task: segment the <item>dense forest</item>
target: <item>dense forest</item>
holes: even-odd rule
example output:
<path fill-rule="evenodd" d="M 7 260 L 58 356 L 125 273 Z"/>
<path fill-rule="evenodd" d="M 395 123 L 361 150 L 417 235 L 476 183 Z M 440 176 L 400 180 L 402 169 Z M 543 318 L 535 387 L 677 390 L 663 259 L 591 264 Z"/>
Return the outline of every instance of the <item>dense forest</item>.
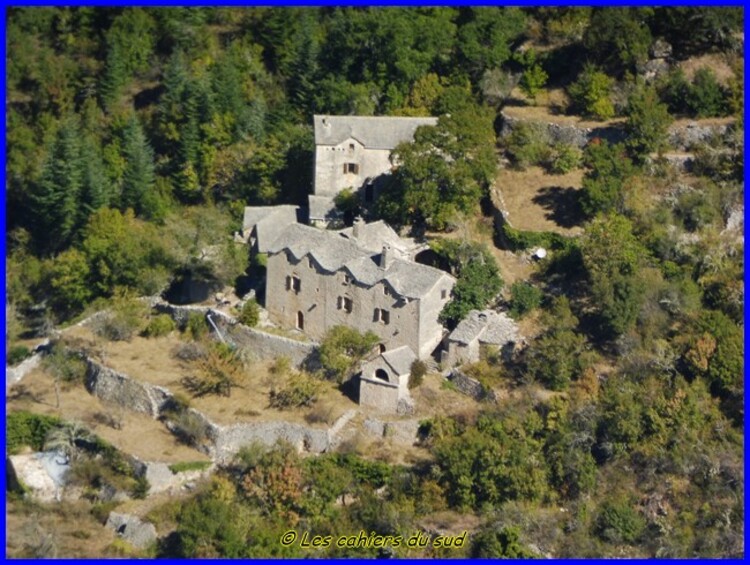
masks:
<path fill-rule="evenodd" d="M 338 204 L 417 235 L 437 234 L 432 247 L 460 279 L 442 319 L 452 327 L 471 309 L 506 304 L 516 318 L 534 316 L 540 328 L 521 356 L 511 362 L 491 352 L 470 370 L 478 380 L 523 390 L 535 386 L 548 395 L 520 395 L 498 404 L 483 403 L 476 415 L 449 414 L 422 423 L 421 440 L 427 460 L 400 466 L 352 452 L 303 457 L 287 447 L 246 450 L 188 502 L 169 503 L 154 512 L 175 527 L 152 555 L 190 557 L 416 555 L 406 548 L 285 548 L 278 540 L 290 528 L 334 537 L 359 531 L 409 538 L 424 517 L 440 512 L 477 517 L 479 525 L 463 549 L 426 549 L 419 555 L 488 557 L 579 556 L 737 557 L 743 554 L 744 243 L 726 225 L 743 203 L 744 99 L 742 8 L 10 8 L 7 19 L 6 308 L 9 349 L 23 358 L 21 342 L 129 297 L 159 295 L 175 280 L 196 274 L 241 291 L 254 270 L 245 247 L 234 243 L 245 205 L 306 204 L 313 183 L 313 114 L 439 116 L 439 123 L 395 150 L 399 165 L 380 200 L 368 210 L 352 194 Z M 519 169 L 535 166 L 554 172 L 584 171 L 576 215 L 584 231 L 580 237 L 496 227 L 495 244 L 520 253 L 542 244 L 551 251 L 530 279 L 501 290 L 502 270 L 480 243 L 455 244 L 439 236 L 486 215 L 498 166 Z M 549 141 L 531 125 L 501 136 L 506 105 L 543 106 L 554 90 L 565 99 L 557 114 L 623 124 L 624 141 L 595 140 L 582 149 Z M 689 148 L 694 162 L 688 175 L 668 163 L 670 124 L 684 120 L 727 120 L 727 132 Z M 707 64 L 688 74 L 676 63 L 719 56 L 729 70 L 723 77 Z M 666 43 L 672 64 L 646 80 L 648 66 Z"/>

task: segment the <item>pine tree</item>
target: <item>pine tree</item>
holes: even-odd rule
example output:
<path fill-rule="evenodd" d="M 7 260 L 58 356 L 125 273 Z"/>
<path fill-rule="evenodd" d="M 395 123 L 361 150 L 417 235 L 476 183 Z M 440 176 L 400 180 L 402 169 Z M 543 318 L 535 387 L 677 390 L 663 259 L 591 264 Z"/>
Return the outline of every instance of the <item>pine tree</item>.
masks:
<path fill-rule="evenodd" d="M 50 147 L 42 171 L 40 180 L 32 197 L 32 208 L 35 219 L 34 224 L 37 228 L 36 236 L 41 248 L 50 251 L 60 250 L 68 245 L 76 234 L 79 224 L 78 206 L 83 182 L 82 177 L 80 131 L 77 121 L 69 119 L 61 126 Z"/>
<path fill-rule="evenodd" d="M 146 204 L 154 187 L 155 180 L 153 151 L 136 117 L 132 116 L 124 130 L 123 156 L 126 163 L 122 181 L 122 190 L 121 205 L 123 209 L 132 208 L 138 215 L 150 217 Z"/>
<path fill-rule="evenodd" d="M 82 142 L 81 153 L 81 160 L 82 170 L 79 215 L 79 225 L 84 226 L 90 215 L 100 208 L 110 204 L 112 197 L 112 187 L 105 171 L 102 155 L 96 146 L 95 140 L 89 137 Z"/>

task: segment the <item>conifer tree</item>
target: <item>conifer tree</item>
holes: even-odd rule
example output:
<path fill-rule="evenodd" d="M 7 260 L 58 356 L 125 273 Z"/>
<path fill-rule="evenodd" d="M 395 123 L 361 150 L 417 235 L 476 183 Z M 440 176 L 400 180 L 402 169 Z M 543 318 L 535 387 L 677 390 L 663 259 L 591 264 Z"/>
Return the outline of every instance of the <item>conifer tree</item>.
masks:
<path fill-rule="evenodd" d="M 132 208 L 137 215 L 151 217 L 146 204 L 154 189 L 155 176 L 153 151 L 136 117 L 132 116 L 129 120 L 124 132 L 123 147 L 123 156 L 126 163 L 122 181 L 122 188 L 121 205 L 123 209 Z"/>

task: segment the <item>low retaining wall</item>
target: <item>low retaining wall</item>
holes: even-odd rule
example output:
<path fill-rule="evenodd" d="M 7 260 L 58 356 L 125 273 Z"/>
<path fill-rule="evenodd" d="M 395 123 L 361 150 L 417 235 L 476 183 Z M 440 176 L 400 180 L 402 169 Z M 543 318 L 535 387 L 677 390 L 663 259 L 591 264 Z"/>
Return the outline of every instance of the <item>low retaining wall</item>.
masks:
<path fill-rule="evenodd" d="M 124 407 L 130 410 L 148 415 L 155 419 L 159 417 L 173 396 L 171 392 L 165 388 L 135 380 L 126 375 L 117 372 L 86 357 L 87 368 L 86 375 L 86 388 L 93 395 L 101 399 Z"/>
<path fill-rule="evenodd" d="M 247 349 L 260 359 L 274 359 L 282 356 L 289 358 L 293 365 L 297 367 L 304 366 L 312 371 L 319 367 L 316 351 L 317 343 L 313 342 L 304 342 L 273 334 L 241 324 L 234 318 L 223 312 L 204 306 L 178 306 L 161 301 L 153 305 L 157 311 L 170 315 L 179 328 L 184 328 L 191 313 L 197 312 L 210 318 L 220 331 L 222 339 L 227 341 L 238 347 Z"/>
<path fill-rule="evenodd" d="M 472 378 L 457 370 L 453 370 L 450 374 L 448 378 L 454 385 L 458 391 L 472 398 L 477 401 L 489 401 L 495 403 L 497 402 L 497 397 L 494 391 L 485 387 L 477 380 Z"/>

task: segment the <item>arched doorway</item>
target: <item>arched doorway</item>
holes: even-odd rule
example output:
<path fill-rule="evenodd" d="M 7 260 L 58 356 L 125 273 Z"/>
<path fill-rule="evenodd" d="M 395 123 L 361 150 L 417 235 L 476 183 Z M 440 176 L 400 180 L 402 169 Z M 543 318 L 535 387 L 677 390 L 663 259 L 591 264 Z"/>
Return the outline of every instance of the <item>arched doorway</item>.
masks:
<path fill-rule="evenodd" d="M 296 325 L 297 329 L 302 330 L 304 330 L 304 314 L 300 311 L 297 312 L 296 321 Z"/>

